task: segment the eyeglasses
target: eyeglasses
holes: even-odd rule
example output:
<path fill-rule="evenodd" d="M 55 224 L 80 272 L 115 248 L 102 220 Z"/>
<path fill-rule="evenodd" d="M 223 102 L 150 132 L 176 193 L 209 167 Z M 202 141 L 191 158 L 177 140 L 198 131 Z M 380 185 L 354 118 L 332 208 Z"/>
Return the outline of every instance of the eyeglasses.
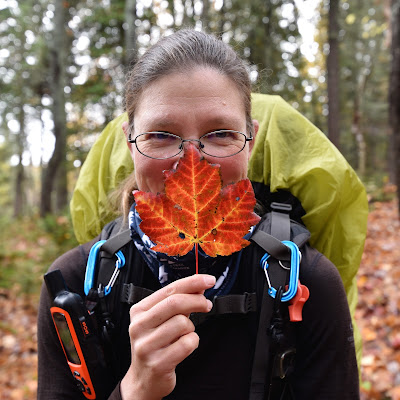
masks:
<path fill-rule="evenodd" d="M 128 142 L 135 144 L 138 151 L 145 156 L 154 159 L 166 159 L 174 157 L 183 151 L 184 142 L 198 142 L 200 151 L 210 156 L 222 158 L 234 156 L 243 150 L 247 142 L 253 140 L 252 136 L 248 137 L 241 132 L 230 130 L 218 130 L 206 134 L 197 139 L 185 139 L 173 134 L 165 132 L 147 132 L 140 134 L 134 139 L 130 133 L 128 137 Z"/>

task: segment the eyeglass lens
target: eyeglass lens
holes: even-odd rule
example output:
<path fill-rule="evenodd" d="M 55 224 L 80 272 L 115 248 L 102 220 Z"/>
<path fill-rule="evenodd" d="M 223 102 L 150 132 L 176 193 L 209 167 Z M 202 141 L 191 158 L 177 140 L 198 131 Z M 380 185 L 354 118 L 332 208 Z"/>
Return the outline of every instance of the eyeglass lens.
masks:
<path fill-rule="evenodd" d="M 172 134 L 160 132 L 149 132 L 138 135 L 135 140 L 137 148 L 141 153 L 149 157 L 162 159 L 174 157 L 182 151 L 184 141 L 178 136 Z M 228 157 L 236 154 L 242 150 L 246 143 L 246 137 L 243 133 L 229 130 L 222 130 L 220 131 L 210 132 L 199 139 L 200 144 L 199 149 L 206 154 L 217 157 Z"/>

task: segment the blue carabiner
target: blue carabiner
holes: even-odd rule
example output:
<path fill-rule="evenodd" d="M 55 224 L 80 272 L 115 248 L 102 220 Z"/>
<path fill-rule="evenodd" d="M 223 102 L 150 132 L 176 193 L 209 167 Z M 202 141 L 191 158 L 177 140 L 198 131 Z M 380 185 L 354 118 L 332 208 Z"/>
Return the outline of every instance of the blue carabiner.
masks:
<path fill-rule="evenodd" d="M 282 241 L 291 251 L 290 269 L 289 286 L 287 291 L 283 293 L 281 301 L 285 302 L 290 300 L 296 295 L 298 286 L 299 272 L 299 267 L 300 263 L 301 255 L 300 251 L 298 247 L 294 242 L 290 241 Z M 272 286 L 270 281 L 268 272 L 267 270 L 269 266 L 267 259 L 271 256 L 267 253 L 260 259 L 260 264 L 263 269 L 264 270 L 268 285 L 268 293 L 272 298 L 276 297 L 277 290 Z"/>
<path fill-rule="evenodd" d="M 93 245 L 89 253 L 88 260 L 86 268 L 84 286 L 84 291 L 87 296 L 89 292 L 92 287 L 93 289 L 96 266 L 98 259 L 98 255 L 100 251 L 101 247 L 107 240 L 100 240 Z M 109 283 L 105 286 L 104 291 L 104 295 L 108 295 L 111 291 L 111 289 L 115 282 L 118 276 L 120 270 L 125 264 L 125 258 L 122 252 L 120 250 L 115 254 L 117 258 L 115 265 L 115 269 L 110 279 Z"/>
<path fill-rule="evenodd" d="M 100 240 L 93 245 L 89 253 L 86 269 L 85 275 L 84 288 L 85 295 L 88 295 L 89 291 L 93 288 L 95 272 L 97 262 L 98 254 L 103 243 L 105 243 L 105 240 Z"/>
<path fill-rule="evenodd" d="M 113 286 L 119 274 L 120 270 L 125 264 L 125 258 L 122 252 L 120 251 L 119 251 L 115 254 L 117 258 L 115 265 L 115 269 L 110 279 L 109 283 L 105 286 L 104 290 L 104 294 L 107 295 L 110 293 Z"/>

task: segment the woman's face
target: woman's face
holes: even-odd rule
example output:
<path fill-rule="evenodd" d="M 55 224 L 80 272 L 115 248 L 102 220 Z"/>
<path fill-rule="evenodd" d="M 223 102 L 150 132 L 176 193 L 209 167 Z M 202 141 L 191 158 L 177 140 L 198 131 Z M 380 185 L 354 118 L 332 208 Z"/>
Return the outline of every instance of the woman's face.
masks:
<path fill-rule="evenodd" d="M 239 131 L 249 135 L 246 131 L 246 117 L 242 98 L 236 86 L 230 79 L 211 68 L 200 67 L 188 72 L 182 73 L 173 73 L 159 79 L 145 88 L 140 97 L 134 117 L 134 137 L 144 132 L 155 131 L 168 132 L 179 136 L 184 139 L 197 139 L 208 132 L 224 129 Z M 137 151 L 135 144 L 128 143 L 135 166 L 135 176 L 139 190 L 156 193 L 164 190 L 163 170 L 174 169 L 186 150 L 188 145 L 184 144 L 184 150 L 179 155 L 169 159 L 160 160 L 148 158 Z M 220 165 L 222 181 L 224 186 L 238 181 L 247 177 L 247 166 L 253 141 L 249 141 L 241 152 L 233 156 L 226 158 L 211 157 L 203 153 L 200 154 L 211 163 Z M 129 134 L 127 122 L 123 127 L 125 134 Z M 255 133 L 259 127 L 255 120 Z"/>

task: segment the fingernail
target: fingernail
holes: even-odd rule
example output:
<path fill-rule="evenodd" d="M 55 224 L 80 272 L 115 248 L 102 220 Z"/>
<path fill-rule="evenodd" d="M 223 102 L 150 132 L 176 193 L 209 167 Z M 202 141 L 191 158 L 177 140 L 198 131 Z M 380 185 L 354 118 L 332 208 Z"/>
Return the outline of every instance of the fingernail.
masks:
<path fill-rule="evenodd" d="M 210 287 L 214 286 L 216 282 L 216 278 L 215 277 L 210 275 L 206 275 L 204 278 L 204 281 L 206 285 Z"/>
<path fill-rule="evenodd" d="M 207 301 L 207 311 L 210 311 L 212 309 L 213 305 L 213 304 L 208 298 Z"/>

